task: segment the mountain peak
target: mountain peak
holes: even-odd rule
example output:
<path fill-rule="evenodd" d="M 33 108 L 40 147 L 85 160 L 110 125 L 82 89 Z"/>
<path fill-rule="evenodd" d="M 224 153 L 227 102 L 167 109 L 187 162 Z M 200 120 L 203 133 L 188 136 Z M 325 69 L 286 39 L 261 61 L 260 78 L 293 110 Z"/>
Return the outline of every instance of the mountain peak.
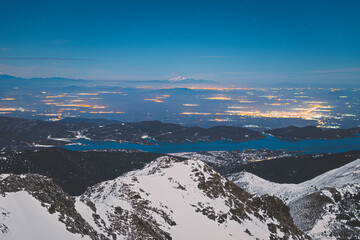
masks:
<path fill-rule="evenodd" d="M 171 81 L 174 81 L 175 82 L 184 80 L 189 79 L 180 75 L 179 76 L 172 78 L 168 79 Z"/>
<path fill-rule="evenodd" d="M 175 78 L 171 78 L 167 81 L 171 82 L 176 83 L 213 83 L 215 82 L 210 80 L 196 79 L 184 77 L 180 75 L 181 76 L 173 77 Z"/>
<path fill-rule="evenodd" d="M 268 239 L 279 234 L 296 239 L 304 239 L 305 237 L 293 224 L 290 215 L 280 200 L 272 197 L 264 198 L 254 197 L 227 180 L 206 164 L 198 160 L 188 160 L 180 162 L 170 157 L 162 157 L 147 165 L 143 169 L 131 172 L 116 179 L 101 183 L 90 188 L 81 196 L 77 198 L 77 205 L 83 216 L 90 216 L 97 214 L 96 218 L 88 217 L 87 221 L 92 225 L 99 224 L 100 232 L 105 235 L 116 234 L 118 238 L 131 238 L 142 239 L 146 238 L 169 239 L 223 239 L 225 235 L 227 239 Z M 95 219 L 102 219 L 101 222 Z"/>

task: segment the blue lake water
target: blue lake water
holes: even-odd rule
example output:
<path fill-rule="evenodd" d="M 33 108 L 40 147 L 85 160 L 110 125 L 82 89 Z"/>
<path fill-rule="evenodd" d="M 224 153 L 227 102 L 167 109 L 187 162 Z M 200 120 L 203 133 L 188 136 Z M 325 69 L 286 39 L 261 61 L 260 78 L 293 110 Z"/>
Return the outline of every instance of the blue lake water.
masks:
<path fill-rule="evenodd" d="M 94 141 L 83 139 L 78 139 L 73 142 L 81 143 L 81 145 L 70 145 L 63 147 L 69 150 L 77 151 L 82 150 L 109 149 L 135 149 L 149 152 L 160 153 L 194 152 L 201 151 L 225 151 L 249 149 L 264 149 L 264 148 L 273 150 L 280 149 L 286 149 L 289 151 L 301 151 L 304 153 L 318 154 L 323 153 L 335 153 L 356 150 L 360 150 L 360 138 L 359 136 L 351 138 L 328 140 L 324 139 L 317 139 L 294 141 L 286 140 L 268 136 L 265 138 L 251 141 L 237 142 L 224 140 L 212 142 L 195 142 L 173 143 L 154 142 L 156 145 L 147 145 L 127 143 L 100 141 Z"/>

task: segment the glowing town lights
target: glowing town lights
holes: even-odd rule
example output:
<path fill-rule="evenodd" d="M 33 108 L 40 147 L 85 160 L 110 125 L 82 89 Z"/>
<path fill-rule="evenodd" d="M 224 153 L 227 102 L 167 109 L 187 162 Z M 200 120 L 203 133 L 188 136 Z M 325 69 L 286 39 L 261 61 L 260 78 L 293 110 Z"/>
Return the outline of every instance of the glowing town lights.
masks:
<path fill-rule="evenodd" d="M 110 111 L 100 111 L 96 112 L 92 111 L 88 113 L 93 114 L 123 114 L 126 112 L 122 112 Z"/>
<path fill-rule="evenodd" d="M 203 99 L 210 100 L 234 100 L 232 98 L 220 96 L 218 97 L 211 97 L 205 98 Z"/>
<path fill-rule="evenodd" d="M 154 99 L 143 99 L 146 101 L 150 101 L 158 103 L 162 103 L 165 101 L 157 99 L 156 98 Z"/>
<path fill-rule="evenodd" d="M 229 122 L 234 120 L 231 119 L 226 118 L 228 119 L 222 119 L 216 118 L 214 119 L 209 119 L 209 121 L 220 122 Z"/>
<path fill-rule="evenodd" d="M 270 111 L 262 112 L 257 110 L 253 111 L 234 111 L 230 110 L 226 111 L 229 115 L 246 116 L 251 117 L 275 118 L 299 118 L 307 120 L 315 120 L 324 117 L 323 114 L 316 112 L 316 108 L 310 108 L 303 111 L 294 112 L 282 111 Z"/>
<path fill-rule="evenodd" d="M 198 104 L 182 104 L 182 106 L 189 107 L 196 107 L 200 105 Z"/>
<path fill-rule="evenodd" d="M 307 104 L 324 104 L 328 102 L 320 101 L 305 101 L 302 103 Z"/>
<path fill-rule="evenodd" d="M 67 97 L 67 95 L 55 95 L 51 96 L 46 96 L 46 98 L 58 98 Z"/>
<path fill-rule="evenodd" d="M 250 101 L 246 99 L 236 99 L 228 97 L 222 96 L 216 96 L 218 97 L 213 97 L 203 98 L 206 100 L 215 100 L 230 101 L 234 101 L 245 102 L 245 103 L 249 102 L 250 103 L 255 101 Z"/>
<path fill-rule="evenodd" d="M 288 105 L 291 103 L 274 103 L 270 104 L 268 103 L 264 103 L 264 105 L 275 106 L 279 106 Z"/>
<path fill-rule="evenodd" d="M 16 111 L 19 109 L 13 108 L 0 107 L 0 112 L 11 112 Z"/>
<path fill-rule="evenodd" d="M 14 108 L 4 107 L 0 107 L 0 113 L 1 111 L 3 115 L 5 111 L 6 112 L 13 112 L 17 111 L 24 112 L 37 112 L 34 110 L 29 110 L 19 107 L 21 108 Z"/>
<path fill-rule="evenodd" d="M 259 96 L 257 97 L 265 98 L 270 99 L 268 100 L 278 98 L 278 96 L 274 96 L 271 95 L 267 96 Z"/>
<path fill-rule="evenodd" d="M 107 94 L 120 94 L 123 92 L 115 92 L 105 91 L 101 91 L 98 93 Z"/>
<path fill-rule="evenodd" d="M 146 101 L 150 101 L 158 103 L 162 103 L 165 101 L 161 99 L 165 99 L 170 97 L 170 95 L 169 95 L 161 95 L 163 96 L 158 96 L 154 98 L 143 99 Z"/>
<path fill-rule="evenodd" d="M 107 106 L 94 106 L 91 108 L 96 109 L 104 109 L 109 107 Z"/>
<path fill-rule="evenodd" d="M 4 98 L 0 100 L 7 101 L 12 101 L 16 99 L 14 98 Z"/>
<path fill-rule="evenodd" d="M 196 112 L 183 112 L 179 114 L 184 115 L 212 115 L 212 113 L 208 113 Z"/>
<path fill-rule="evenodd" d="M 86 96 L 90 96 L 99 95 L 99 93 L 77 93 L 77 95 Z"/>
<path fill-rule="evenodd" d="M 47 105 L 51 105 L 65 107 L 75 107 L 90 108 L 94 107 L 93 105 L 81 104 L 68 104 L 58 103 L 46 102 L 45 104 Z"/>
<path fill-rule="evenodd" d="M 164 99 L 170 97 L 170 95 L 162 95 L 164 96 L 155 97 L 158 99 Z"/>

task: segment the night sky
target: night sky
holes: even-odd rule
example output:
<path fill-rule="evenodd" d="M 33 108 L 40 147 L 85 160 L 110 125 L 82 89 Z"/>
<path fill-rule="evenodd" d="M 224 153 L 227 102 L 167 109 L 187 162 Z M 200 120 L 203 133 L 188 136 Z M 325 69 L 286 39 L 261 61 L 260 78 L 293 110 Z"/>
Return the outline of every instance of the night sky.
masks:
<path fill-rule="evenodd" d="M 182 75 L 186 77 L 238 83 L 253 82 L 298 83 L 296 82 L 356 84 L 360 82 L 360 1 L 265 1 L 129 1 L 35 1 L 0 0 L 0 73 L 23 77 L 60 77 L 102 80 L 163 80 Z"/>

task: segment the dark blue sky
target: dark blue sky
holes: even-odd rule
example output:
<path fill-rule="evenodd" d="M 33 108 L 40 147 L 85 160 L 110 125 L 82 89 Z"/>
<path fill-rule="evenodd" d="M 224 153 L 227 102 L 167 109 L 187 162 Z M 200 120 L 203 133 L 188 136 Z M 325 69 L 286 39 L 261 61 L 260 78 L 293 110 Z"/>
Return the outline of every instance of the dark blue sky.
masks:
<path fill-rule="evenodd" d="M 181 74 L 188 77 L 240 83 L 245 82 L 296 82 L 303 81 L 313 83 L 360 83 L 360 1 L 294 1 L 290 0 L 278 1 L 168 1 L 90 1 L 35 1 L 0 0 L 0 72 L 25 77 L 51 77 L 56 76 L 95 79 L 167 79 Z"/>

